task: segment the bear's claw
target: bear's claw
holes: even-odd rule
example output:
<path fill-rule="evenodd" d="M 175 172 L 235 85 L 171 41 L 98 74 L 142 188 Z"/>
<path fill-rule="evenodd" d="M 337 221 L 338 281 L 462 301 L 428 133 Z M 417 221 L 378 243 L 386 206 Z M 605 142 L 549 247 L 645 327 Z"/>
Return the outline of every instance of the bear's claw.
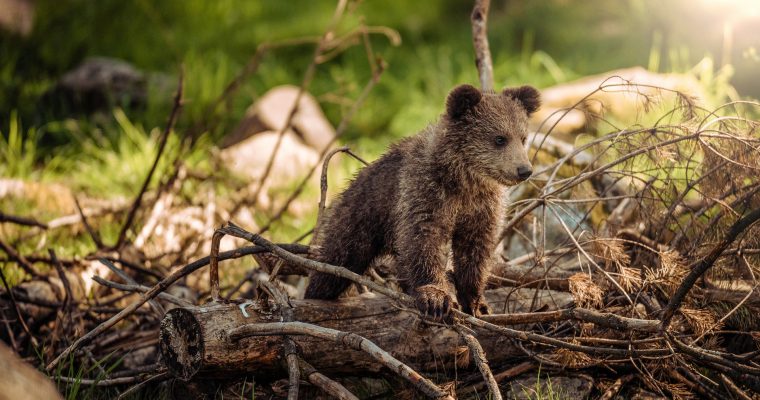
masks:
<path fill-rule="evenodd" d="M 436 320 L 441 320 L 449 316 L 452 308 L 459 309 L 459 304 L 443 289 L 435 285 L 425 285 L 415 289 L 414 295 L 415 299 L 415 304 L 420 312 L 425 315 Z"/>
<path fill-rule="evenodd" d="M 462 311 L 473 316 L 478 317 L 482 315 L 486 315 L 490 314 L 490 308 L 485 300 L 482 295 L 471 300 L 463 301 L 462 302 L 464 305 Z"/>

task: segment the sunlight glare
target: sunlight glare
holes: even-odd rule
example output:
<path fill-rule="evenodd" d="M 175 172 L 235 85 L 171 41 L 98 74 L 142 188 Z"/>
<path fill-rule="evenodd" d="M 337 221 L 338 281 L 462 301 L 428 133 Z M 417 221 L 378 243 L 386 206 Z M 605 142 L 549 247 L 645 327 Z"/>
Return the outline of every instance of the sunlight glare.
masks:
<path fill-rule="evenodd" d="M 760 0 L 702 0 L 703 4 L 709 7 L 713 7 L 718 8 L 728 16 L 733 17 L 738 19 L 743 18 L 760 16 Z"/>

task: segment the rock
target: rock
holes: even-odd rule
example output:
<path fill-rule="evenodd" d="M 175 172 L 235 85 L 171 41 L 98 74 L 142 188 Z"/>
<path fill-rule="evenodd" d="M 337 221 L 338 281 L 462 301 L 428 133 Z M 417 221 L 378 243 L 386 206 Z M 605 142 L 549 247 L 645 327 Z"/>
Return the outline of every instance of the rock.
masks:
<path fill-rule="evenodd" d="M 316 150 L 304 144 L 293 131 L 287 130 L 284 135 L 270 172 L 269 176 L 260 192 L 262 198 L 257 201 L 259 205 L 266 208 L 270 203 L 267 193 L 273 185 L 283 186 L 303 177 L 308 170 L 319 161 L 320 157 Z M 265 172 L 267 164 L 276 145 L 279 135 L 278 131 L 265 131 L 221 151 L 220 157 L 225 166 L 230 170 L 246 179 L 255 188 Z M 314 178 L 318 179 L 318 174 L 314 174 Z"/>
<path fill-rule="evenodd" d="M 540 399 L 559 399 L 566 400 L 584 399 L 588 398 L 593 388 L 593 379 L 589 376 L 580 374 L 573 376 L 540 376 L 535 373 L 522 375 L 514 380 L 500 386 L 505 399 L 517 399 L 521 400 Z"/>
<path fill-rule="evenodd" d="M 43 319 L 56 310 L 47 307 L 39 306 L 33 303 L 62 303 L 66 295 L 64 286 L 58 275 L 54 273 L 47 276 L 47 281 L 41 280 L 30 280 L 22 283 L 14 287 L 14 291 L 30 302 L 20 302 L 19 307 L 23 315 L 35 321 Z M 89 293 L 88 281 L 90 280 L 89 276 L 83 279 L 82 275 L 70 270 L 65 270 L 66 277 L 69 282 L 74 302 L 78 302 L 86 298 Z"/>
<path fill-rule="evenodd" d="M 18 357 L 18 355 L 4 344 L 0 342 L 0 366 L 3 372 L 0 376 L 0 400 L 35 400 L 40 399 L 51 400 L 62 399 L 55 386 L 51 380 L 41 373 L 35 368 Z"/>
<path fill-rule="evenodd" d="M 0 28 L 4 29 L 10 32 L 18 33 L 22 36 L 27 36 L 31 33 L 33 26 L 35 11 L 33 0 L 0 0 L 0 24 Z"/>
<path fill-rule="evenodd" d="M 582 131 L 587 123 L 587 118 L 586 113 L 581 110 L 575 109 L 570 110 L 555 108 L 544 107 L 537 113 L 541 113 L 540 120 L 537 116 L 532 119 L 531 124 L 537 124 L 535 130 L 542 133 L 550 133 L 554 132 L 565 133 Z"/>
<path fill-rule="evenodd" d="M 585 112 L 596 114 L 603 112 L 621 118 L 636 116 L 648 105 L 645 96 L 662 96 L 673 99 L 673 93 L 666 91 L 659 91 L 656 87 L 680 91 L 697 98 L 704 98 L 704 92 L 694 77 L 683 74 L 663 74 L 651 72 L 641 67 L 633 67 L 624 69 L 615 70 L 546 88 L 541 91 L 542 107 L 531 117 L 531 125 L 535 130 L 548 118 L 552 118 L 552 122 L 545 122 L 541 128 L 544 133 L 559 116 L 550 116 L 558 110 L 572 107 L 579 102 L 583 101 L 578 110 L 573 111 L 564 117 L 555 130 L 558 134 L 569 134 L 582 129 L 593 121 L 587 120 Z M 584 98 L 603 85 L 617 85 L 595 93 L 585 100 Z M 623 86 L 629 82 L 645 86 Z"/>
<path fill-rule="evenodd" d="M 44 106 L 52 108 L 53 113 L 62 114 L 90 113 L 109 109 L 116 106 L 128 108 L 139 108 L 144 107 L 147 101 L 147 87 L 145 75 L 130 64 L 118 59 L 95 57 L 86 60 L 74 69 L 64 74 L 55 87 L 44 95 L 42 101 Z"/>
<path fill-rule="evenodd" d="M 268 130 L 278 132 L 282 130 L 287 121 L 299 92 L 299 87 L 286 85 L 273 88 L 269 91 L 247 110 L 245 117 L 231 135 L 223 141 L 222 147 L 231 146 L 261 131 Z M 300 139 L 307 145 L 320 152 L 329 145 L 335 136 L 335 130 L 327 120 L 318 103 L 312 95 L 306 92 L 301 97 L 296 113 L 292 119 L 291 128 Z"/>
<path fill-rule="evenodd" d="M 222 222 L 218 217 L 216 210 L 216 199 L 210 195 L 206 195 L 202 205 L 187 205 L 178 200 L 172 193 L 163 196 L 155 202 L 151 212 L 134 242 L 134 246 L 149 259 L 159 262 L 168 254 L 171 258 L 180 253 L 184 259 L 191 259 L 208 254 L 212 235 L 215 227 Z M 204 194 L 198 194 L 199 198 Z"/>
<path fill-rule="evenodd" d="M 73 199 L 73 193 L 69 188 L 60 184 L 52 183 L 45 183 L 8 178 L 6 179 L 0 179 L 0 200 L 7 198 L 16 201 L 27 201 L 33 203 L 36 208 L 52 213 L 71 214 L 77 212 Z"/>

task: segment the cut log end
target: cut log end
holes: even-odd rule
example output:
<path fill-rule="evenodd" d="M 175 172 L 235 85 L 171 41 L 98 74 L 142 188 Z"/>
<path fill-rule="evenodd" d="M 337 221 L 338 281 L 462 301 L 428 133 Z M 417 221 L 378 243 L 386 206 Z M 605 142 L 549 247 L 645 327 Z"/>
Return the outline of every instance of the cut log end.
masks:
<path fill-rule="evenodd" d="M 188 381 L 200 370 L 204 356 L 205 347 L 203 341 L 201 325 L 191 311 L 185 309 L 177 308 L 168 312 L 162 321 L 159 340 L 161 355 L 168 370 L 175 376 Z"/>

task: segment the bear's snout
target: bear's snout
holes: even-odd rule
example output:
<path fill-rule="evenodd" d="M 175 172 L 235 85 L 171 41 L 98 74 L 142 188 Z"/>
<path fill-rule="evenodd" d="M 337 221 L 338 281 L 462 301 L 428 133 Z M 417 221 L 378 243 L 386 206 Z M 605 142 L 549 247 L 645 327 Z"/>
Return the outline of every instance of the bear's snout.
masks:
<path fill-rule="evenodd" d="M 523 166 L 519 166 L 517 169 L 517 175 L 520 181 L 524 181 L 528 179 L 532 174 L 532 168 L 529 166 L 525 165 Z"/>

